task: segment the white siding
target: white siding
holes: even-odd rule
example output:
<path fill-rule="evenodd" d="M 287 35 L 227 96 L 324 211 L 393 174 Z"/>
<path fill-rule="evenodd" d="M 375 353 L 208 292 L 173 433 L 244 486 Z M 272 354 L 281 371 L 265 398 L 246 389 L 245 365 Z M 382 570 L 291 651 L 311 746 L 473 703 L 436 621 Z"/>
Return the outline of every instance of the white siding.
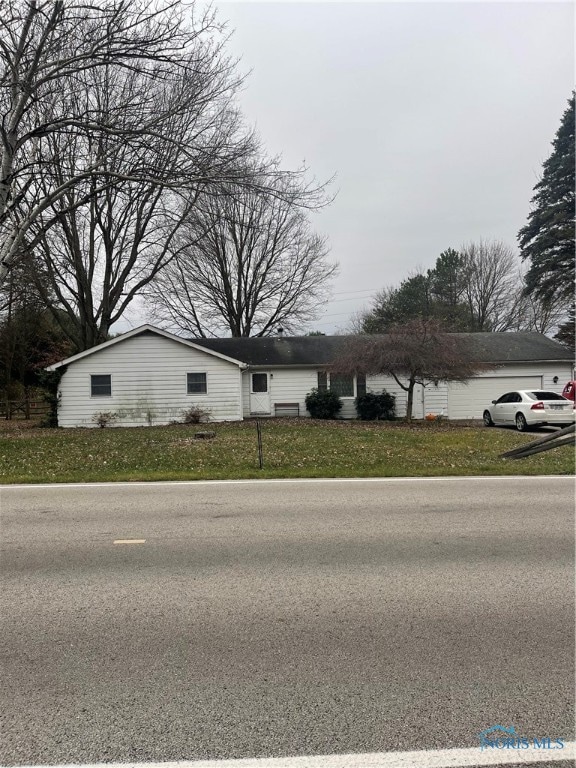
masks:
<path fill-rule="evenodd" d="M 367 376 L 367 390 L 376 393 L 380 393 L 384 389 L 388 394 L 395 396 L 396 414 L 397 417 L 404 417 L 406 413 L 407 398 L 407 394 L 398 384 L 393 377 L 380 375 L 376 376 Z M 423 397 L 424 397 L 422 385 L 416 385 L 414 389 L 413 404 L 413 418 L 422 418 L 424 414 Z"/>
<path fill-rule="evenodd" d="M 242 385 L 242 412 L 244 418 L 249 417 L 250 413 L 250 378 L 249 380 L 250 373 L 244 370 L 241 375 Z"/>
<path fill-rule="evenodd" d="M 212 420 L 241 420 L 241 380 L 239 366 L 159 335 L 147 332 L 96 352 L 69 365 L 60 383 L 60 402 L 58 412 L 58 424 L 64 427 L 94 427 L 93 415 L 102 412 L 111 412 L 117 414 L 116 426 L 137 426 L 168 423 L 181 420 L 184 412 L 196 405 L 210 412 Z M 91 397 L 91 374 L 110 374 L 112 378 L 112 397 Z M 207 376 L 207 394 L 187 394 L 187 376 L 188 372 L 205 372 Z"/>
<path fill-rule="evenodd" d="M 270 373 L 271 412 L 274 416 L 274 403 L 298 403 L 301 416 L 310 417 L 305 405 L 305 396 L 318 384 L 317 369 L 279 369 L 260 367 L 250 369 L 250 372 L 261 371 Z M 400 417 L 405 416 L 406 406 L 406 394 L 392 377 L 380 376 L 367 376 L 367 391 L 380 392 L 384 389 L 396 397 L 396 414 Z M 245 418 L 250 417 L 250 373 L 245 371 L 242 375 L 243 405 L 243 414 Z M 353 398 L 341 398 L 343 406 L 338 418 L 347 419 L 357 419 L 357 414 Z M 415 418 L 422 418 L 424 414 L 423 405 L 423 388 L 418 384 L 415 388 L 413 413 Z M 445 390 L 443 396 L 445 402 L 446 396 Z M 447 410 L 446 403 L 443 408 Z"/>
<path fill-rule="evenodd" d="M 338 414 L 337 418 L 342 419 L 358 419 L 357 413 L 354 402 L 354 398 L 348 397 L 341 397 L 342 408 Z"/>
<path fill-rule="evenodd" d="M 262 367 L 258 368 L 251 368 L 250 372 L 242 373 L 243 407 L 243 414 L 245 418 L 250 417 L 250 373 L 260 371 L 270 373 L 270 382 L 271 414 L 274 415 L 274 403 L 298 403 L 300 416 L 309 416 L 305 404 L 305 398 L 312 388 L 317 386 L 317 371 L 310 369 L 278 369 Z"/>
<path fill-rule="evenodd" d="M 318 369 L 295 368 L 291 369 L 279 369 L 259 367 L 250 369 L 250 372 L 244 372 L 242 376 L 243 398 L 243 413 L 245 418 L 250 416 L 250 373 L 260 371 L 270 373 L 271 416 L 275 415 L 275 403 L 298 403 L 300 416 L 309 417 L 310 413 L 306 410 L 305 399 L 307 394 L 318 385 Z M 342 402 L 342 409 L 337 418 L 348 419 L 357 419 L 357 414 L 353 397 L 343 397 Z"/>
<path fill-rule="evenodd" d="M 310 417 L 305 405 L 305 397 L 318 383 L 318 369 L 267 369 L 262 367 L 251 371 L 267 371 L 271 374 L 270 385 L 272 416 L 274 412 L 274 403 L 299 403 L 301 416 Z M 396 412 L 398 416 L 404 416 L 406 408 L 406 394 L 391 377 L 379 376 L 368 376 L 367 381 L 367 391 L 381 392 L 383 388 L 388 392 L 396 397 Z M 353 398 L 341 398 L 343 406 L 338 418 L 349 419 L 357 419 L 357 414 Z M 244 417 L 250 417 L 249 372 L 244 372 L 242 376 L 243 382 L 243 411 Z M 421 418 L 423 414 L 422 396 L 422 386 L 416 386 L 414 397 L 414 413 L 416 418 Z"/>
<path fill-rule="evenodd" d="M 549 364 L 542 366 L 543 382 L 543 389 L 556 392 L 561 394 L 566 383 L 574 379 L 574 371 L 572 366 L 568 363 L 563 363 L 559 364 Z M 557 376 L 559 381 L 555 384 L 553 380 Z"/>
<path fill-rule="evenodd" d="M 424 388 L 424 415 L 432 414 L 438 416 L 448 417 L 448 388 L 445 382 L 440 381 L 437 385 L 430 383 Z"/>

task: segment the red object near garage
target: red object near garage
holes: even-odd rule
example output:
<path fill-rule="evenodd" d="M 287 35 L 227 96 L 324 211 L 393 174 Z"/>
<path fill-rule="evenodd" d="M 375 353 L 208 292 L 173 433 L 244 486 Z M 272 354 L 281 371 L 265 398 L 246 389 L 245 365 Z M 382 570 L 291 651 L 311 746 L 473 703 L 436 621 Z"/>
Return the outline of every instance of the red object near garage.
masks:
<path fill-rule="evenodd" d="M 563 396 L 570 400 L 575 401 L 576 385 L 576 381 L 569 381 L 565 386 L 562 392 Z"/>

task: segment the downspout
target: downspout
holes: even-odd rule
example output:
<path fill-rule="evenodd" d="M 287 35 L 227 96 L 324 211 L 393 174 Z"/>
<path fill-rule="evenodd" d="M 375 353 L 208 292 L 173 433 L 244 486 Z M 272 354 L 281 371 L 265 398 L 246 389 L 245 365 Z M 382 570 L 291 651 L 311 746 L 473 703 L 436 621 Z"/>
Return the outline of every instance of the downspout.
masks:
<path fill-rule="evenodd" d="M 249 370 L 249 365 L 242 363 L 238 365 L 239 375 L 239 420 L 242 421 L 244 420 L 243 395 L 243 372 Z"/>

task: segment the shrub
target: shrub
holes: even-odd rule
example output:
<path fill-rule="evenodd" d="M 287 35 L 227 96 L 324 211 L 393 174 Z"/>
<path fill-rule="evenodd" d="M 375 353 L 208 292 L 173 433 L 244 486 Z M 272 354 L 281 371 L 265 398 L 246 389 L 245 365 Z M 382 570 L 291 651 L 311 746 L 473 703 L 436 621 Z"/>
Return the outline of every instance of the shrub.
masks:
<path fill-rule="evenodd" d="M 355 399 L 355 406 L 360 419 L 365 420 L 391 420 L 395 418 L 395 397 L 384 390 L 380 393 L 376 393 L 368 392 Z"/>
<path fill-rule="evenodd" d="M 183 414 L 183 423 L 188 424 L 197 424 L 207 422 L 209 421 L 211 415 L 209 410 L 205 410 L 198 406 L 193 406 L 186 410 Z"/>
<path fill-rule="evenodd" d="M 312 418 L 321 419 L 334 419 L 342 407 L 342 403 L 339 397 L 335 392 L 328 390 L 319 390 L 315 387 L 305 398 L 306 407 Z"/>
<path fill-rule="evenodd" d="M 92 415 L 92 420 L 99 428 L 104 428 L 111 424 L 118 419 L 118 414 L 111 412 L 98 412 Z"/>

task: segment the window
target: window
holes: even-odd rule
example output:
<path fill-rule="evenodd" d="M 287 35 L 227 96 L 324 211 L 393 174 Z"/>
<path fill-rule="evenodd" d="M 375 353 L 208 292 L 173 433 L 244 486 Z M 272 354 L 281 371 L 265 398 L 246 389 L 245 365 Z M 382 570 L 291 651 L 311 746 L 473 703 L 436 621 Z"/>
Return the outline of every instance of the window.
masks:
<path fill-rule="evenodd" d="M 252 393 L 266 393 L 268 390 L 268 375 L 265 373 L 252 373 Z"/>
<path fill-rule="evenodd" d="M 341 397 L 354 397 L 354 375 L 336 374 L 330 374 L 330 390 L 334 392 Z"/>
<path fill-rule="evenodd" d="M 323 391 L 329 389 L 334 392 L 340 397 L 354 397 L 354 375 L 338 374 L 333 373 L 329 374 L 323 371 L 318 373 L 318 390 Z M 357 387 L 358 395 L 365 394 L 366 390 L 366 380 L 364 375 L 357 376 Z"/>
<path fill-rule="evenodd" d="M 91 375 L 91 397 L 99 397 L 103 396 L 107 397 L 111 397 L 111 377 L 110 373 L 105 375 Z"/>
<path fill-rule="evenodd" d="M 207 394 L 207 377 L 206 373 L 187 373 L 187 394 Z"/>

